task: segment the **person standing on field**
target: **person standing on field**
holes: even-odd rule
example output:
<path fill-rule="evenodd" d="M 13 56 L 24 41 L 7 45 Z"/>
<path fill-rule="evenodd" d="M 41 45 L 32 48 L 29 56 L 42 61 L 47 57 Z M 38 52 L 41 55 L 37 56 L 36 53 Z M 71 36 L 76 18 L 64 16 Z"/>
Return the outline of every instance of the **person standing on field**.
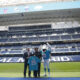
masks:
<path fill-rule="evenodd" d="M 40 59 L 40 62 L 38 64 L 38 70 L 37 73 L 39 78 L 40 76 L 40 72 L 41 64 L 42 54 L 39 52 L 37 47 L 36 46 L 35 50 L 34 54 L 36 54 L 34 55 Z"/>
<path fill-rule="evenodd" d="M 29 59 L 28 58 L 29 70 L 30 72 L 33 71 L 33 75 L 36 79 L 37 75 L 38 67 L 38 63 L 40 63 L 40 59 L 37 57 L 36 57 L 34 53 L 32 54 L 31 55 Z M 31 77 L 31 76 L 30 75 L 30 77 Z"/>
<path fill-rule="evenodd" d="M 50 66 L 49 65 L 50 61 L 49 61 L 51 53 L 51 47 L 48 42 L 47 44 L 45 44 L 41 46 L 40 47 L 39 49 L 42 55 L 44 62 L 43 61 L 44 67 L 44 72 L 45 72 L 44 76 L 47 76 L 46 72 L 46 68 L 48 71 L 48 75 L 50 78 Z"/>
<path fill-rule="evenodd" d="M 31 54 L 30 49 L 31 48 L 27 48 L 24 52 L 23 56 L 24 60 L 24 79 L 26 77 L 26 73 L 28 66 L 28 60 Z M 30 70 L 29 72 L 28 70 L 28 76 L 32 75 L 31 74 Z"/>

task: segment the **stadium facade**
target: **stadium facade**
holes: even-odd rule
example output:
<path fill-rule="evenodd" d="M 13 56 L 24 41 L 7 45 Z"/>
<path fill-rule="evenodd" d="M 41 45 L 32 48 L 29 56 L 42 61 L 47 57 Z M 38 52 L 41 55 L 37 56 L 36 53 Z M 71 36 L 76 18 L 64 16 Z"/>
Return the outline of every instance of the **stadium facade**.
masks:
<path fill-rule="evenodd" d="M 23 57 L 23 49 L 28 47 L 35 48 L 33 47 L 38 47 L 42 44 L 47 43 L 47 42 L 51 44 L 52 48 L 52 56 L 55 56 L 51 58 L 51 61 L 80 61 L 80 0 L 42 0 L 38 1 L 34 0 L 21 0 L 21 2 L 17 2 L 17 0 L 12 0 L 12 2 L 9 0 L 9 1 L 4 0 L 2 1 L 0 1 L 0 57 L 0 62 L 23 62 L 22 55 Z M 15 60 L 14 58 L 15 56 Z M 3 3 L 4 2 L 4 5 Z"/>

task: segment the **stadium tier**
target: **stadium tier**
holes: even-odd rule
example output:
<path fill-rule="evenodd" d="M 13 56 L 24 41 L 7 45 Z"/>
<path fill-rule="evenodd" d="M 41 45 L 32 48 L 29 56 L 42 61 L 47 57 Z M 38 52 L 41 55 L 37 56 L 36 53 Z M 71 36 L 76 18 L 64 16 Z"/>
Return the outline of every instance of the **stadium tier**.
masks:
<path fill-rule="evenodd" d="M 72 40 L 70 41 L 75 40 L 80 40 L 80 27 L 75 28 L 71 28 L 59 29 L 53 29 L 52 30 L 51 25 L 42 25 L 40 26 L 34 26 L 28 27 L 30 26 L 26 27 L 25 26 L 19 27 L 9 27 L 9 30 L 7 31 L 0 31 L 0 43 L 7 43 L 11 42 L 15 43 L 24 42 L 29 42 L 27 43 L 32 42 L 40 42 L 55 41 L 59 41 Z"/>
<path fill-rule="evenodd" d="M 17 26 L 13 27 L 9 27 L 9 30 L 7 31 L 0 31 L 1 35 L 0 33 L 0 43 L 8 44 L 8 43 L 12 44 L 13 42 L 13 44 L 17 43 L 16 45 L 16 46 L 6 46 L 8 47 L 2 46 L 0 48 L 0 53 L 3 54 L 23 54 L 22 51 L 23 47 L 24 49 L 24 44 L 26 44 L 27 42 L 26 48 L 30 46 L 32 44 L 28 45 L 28 43 L 37 43 L 37 42 L 42 44 L 42 42 L 46 43 L 47 42 L 53 42 L 51 43 L 52 49 L 52 53 L 73 53 L 80 52 L 80 41 L 79 43 L 80 39 L 80 27 L 72 28 L 57 29 L 53 29 L 52 30 L 51 25 L 38 25 L 36 26 L 29 26 L 25 27 L 27 26 L 18 27 L 20 26 L 16 27 Z M 40 44 L 35 44 L 31 46 L 33 47 L 31 48 L 38 47 L 40 46 Z M 19 43 L 21 43 L 19 44 L 24 43 L 23 45 L 19 46 L 17 46 L 18 42 Z M 59 42 L 63 42 L 66 41 L 66 43 L 61 43 Z M 72 43 L 67 43 L 70 42 Z M 58 42 L 60 43 L 57 43 Z"/>
<path fill-rule="evenodd" d="M 52 47 L 52 53 L 73 53 L 80 52 L 80 43 L 71 43 L 67 44 L 59 44 L 51 45 Z M 23 51 L 24 46 L 19 46 L 15 45 L 17 46 L 4 47 L 6 46 L 2 47 L 0 47 L 0 54 L 23 54 L 22 49 Z M 31 48 L 39 47 L 39 45 L 35 46 L 34 44 Z M 28 48 L 30 46 L 28 45 L 27 44 L 25 48 Z"/>

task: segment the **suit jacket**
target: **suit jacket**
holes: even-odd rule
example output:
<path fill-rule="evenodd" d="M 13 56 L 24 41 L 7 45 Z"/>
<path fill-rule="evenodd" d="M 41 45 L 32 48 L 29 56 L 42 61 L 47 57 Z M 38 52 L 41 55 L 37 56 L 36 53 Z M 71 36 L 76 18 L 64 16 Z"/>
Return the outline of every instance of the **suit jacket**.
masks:
<path fill-rule="evenodd" d="M 26 62 L 27 62 L 31 54 L 32 53 L 28 53 L 27 51 L 25 52 L 24 53 L 23 57 L 25 61 Z"/>

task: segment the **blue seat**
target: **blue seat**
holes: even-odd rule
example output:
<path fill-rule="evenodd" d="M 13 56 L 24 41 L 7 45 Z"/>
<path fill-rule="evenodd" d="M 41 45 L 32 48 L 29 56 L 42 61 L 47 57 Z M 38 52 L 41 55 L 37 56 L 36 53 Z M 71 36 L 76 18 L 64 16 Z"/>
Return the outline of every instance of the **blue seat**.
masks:
<path fill-rule="evenodd" d="M 10 38 L 9 37 L 8 42 L 18 42 L 19 41 L 18 38 Z"/>
<path fill-rule="evenodd" d="M 62 35 L 61 38 L 63 40 L 71 40 L 71 35 Z"/>
<path fill-rule="evenodd" d="M 66 47 L 68 45 L 64 44 L 57 44 L 54 46 L 59 47 Z"/>
<path fill-rule="evenodd" d="M 80 33 L 80 27 L 76 28 L 75 27 L 76 32 Z"/>
<path fill-rule="evenodd" d="M 59 41 L 60 40 L 60 36 L 50 36 L 50 40 Z"/>
<path fill-rule="evenodd" d="M 38 41 L 38 37 L 33 37 L 33 41 Z"/>
<path fill-rule="evenodd" d="M 70 34 L 71 34 L 75 33 L 75 29 L 69 28 L 71 29 L 65 29 L 64 32 Z"/>
<path fill-rule="evenodd" d="M 21 42 L 24 41 L 29 41 L 29 39 L 27 38 L 21 38 L 17 39 Z"/>
<path fill-rule="evenodd" d="M 67 43 L 66 45 L 72 47 L 70 46 L 75 46 L 75 43 Z"/>
<path fill-rule="evenodd" d="M 9 51 L 10 54 L 21 54 L 21 51 L 19 50 L 14 51 L 16 50 L 14 50 Z"/>
<path fill-rule="evenodd" d="M 77 46 L 80 47 L 80 43 L 76 43 Z"/>
<path fill-rule="evenodd" d="M 80 34 L 76 34 L 71 36 L 73 37 L 71 38 L 76 39 L 80 39 Z"/>
<path fill-rule="evenodd" d="M 77 51 L 76 48 L 70 48 L 70 52 L 76 52 Z"/>
<path fill-rule="evenodd" d="M 45 37 L 38 37 L 38 40 L 41 41 L 45 41 L 49 40 L 49 37 L 47 36 L 43 36 Z"/>
<path fill-rule="evenodd" d="M 3 39 L 0 39 L 0 42 L 7 42 L 7 38 Z"/>
<path fill-rule="evenodd" d="M 77 49 L 80 53 L 80 47 L 77 47 Z"/>
<path fill-rule="evenodd" d="M 55 52 L 58 53 L 62 53 L 69 52 L 69 49 L 67 48 L 55 48 Z"/>
<path fill-rule="evenodd" d="M 1 51 L 1 54 L 6 54 L 8 52 L 6 51 Z"/>

